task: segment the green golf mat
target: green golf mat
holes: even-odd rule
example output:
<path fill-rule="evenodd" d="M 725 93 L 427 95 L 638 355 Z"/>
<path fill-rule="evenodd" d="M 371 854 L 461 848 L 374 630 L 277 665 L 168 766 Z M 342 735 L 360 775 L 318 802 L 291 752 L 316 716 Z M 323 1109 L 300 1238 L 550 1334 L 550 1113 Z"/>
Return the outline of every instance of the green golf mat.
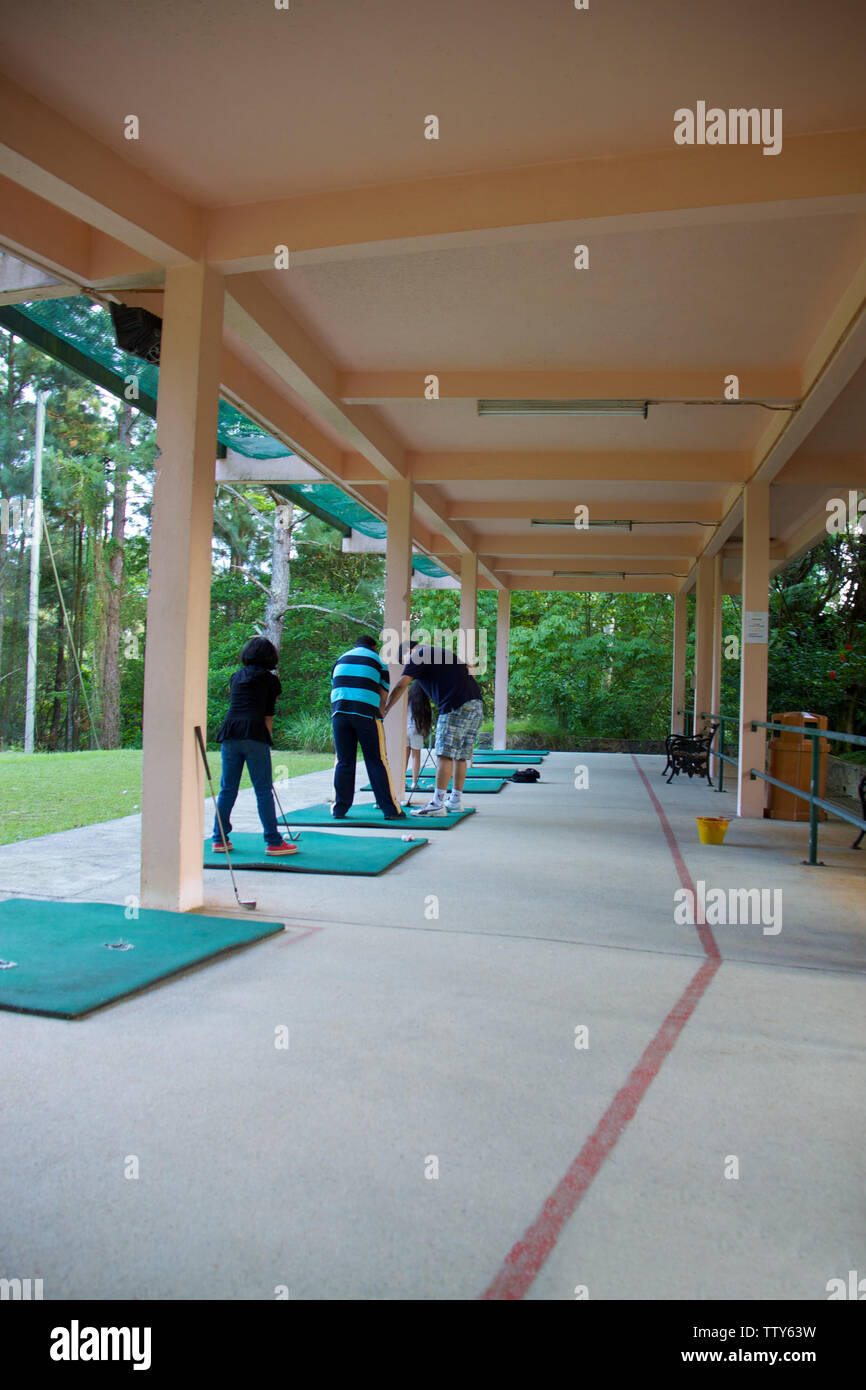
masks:
<path fill-rule="evenodd" d="M 476 751 L 473 756 L 475 766 L 485 766 L 498 762 L 508 766 L 540 764 L 544 757 L 537 755 L 508 754 L 504 753 L 494 755 Z"/>
<path fill-rule="evenodd" d="M 467 767 L 465 776 L 466 780 L 498 778 L 510 779 L 517 768 L 512 764 L 500 766 L 485 762 L 474 766 Z M 433 770 L 427 769 L 421 773 L 421 777 L 436 775 Z"/>
<path fill-rule="evenodd" d="M 236 870 L 259 870 L 283 872 L 375 876 L 390 868 L 398 861 L 428 843 L 422 838 L 407 844 L 377 837 L 357 837 L 310 832 L 302 833 L 297 842 L 298 854 L 281 857 L 266 857 L 261 834 L 233 834 L 229 837 L 234 847 L 230 852 L 231 866 Z M 204 868 L 227 869 L 226 854 L 214 854 L 211 841 L 205 840 Z M 300 820 L 297 811 L 289 823 L 293 829 L 300 824 L 336 824 L 330 816 L 312 822 Z"/>
<path fill-rule="evenodd" d="M 476 749 L 477 753 L 482 753 L 489 756 L 530 756 L 547 757 L 551 750 L 533 749 L 485 749 Z"/>
<path fill-rule="evenodd" d="M 448 830 L 467 817 L 475 814 L 473 810 L 467 809 L 459 813 L 450 813 L 443 817 L 426 817 L 410 816 L 405 820 L 385 820 L 383 814 L 374 803 L 352 806 L 344 819 L 336 820 L 330 815 L 331 803 L 321 803 L 293 811 L 280 824 L 286 824 L 293 828 L 307 826 L 338 826 L 342 829 L 369 828 L 386 828 L 414 834 L 418 830 Z M 388 850 L 388 842 L 376 837 L 354 843 L 381 846 Z M 422 840 L 396 853 L 408 853 L 420 843 L 427 843 Z M 313 837 L 334 842 L 337 836 L 329 835 Z M 301 855 L 288 857 L 290 863 Z M 233 837 L 234 844 L 242 837 Z M 277 861 L 277 866 L 282 867 L 283 861 Z M 302 836 L 299 845 L 307 837 Z M 353 872 L 345 868 L 342 872 Z M 232 855 L 233 864 L 236 858 Z"/>
<path fill-rule="evenodd" d="M 488 780 L 495 778 L 510 779 L 517 769 L 514 765 L 500 767 L 490 764 L 486 764 L 475 767 L 467 767 L 465 775 L 466 781 L 475 780 Z M 435 768 L 428 767 L 421 770 L 420 775 L 420 780 L 431 778 L 435 780 L 436 772 Z M 414 775 L 411 770 L 406 773 L 406 781 L 410 784 Z M 370 786 L 363 789 L 370 790 Z"/>
<path fill-rule="evenodd" d="M 0 902 L 0 960 L 16 964 L 0 970 L 0 1009 L 75 1019 L 175 975 L 184 970 L 283 931 L 283 923 L 254 921 L 142 909 L 129 921 L 124 906 L 98 903 L 72 903 L 13 898 Z M 132 949 L 109 949 L 127 943 Z"/>
<path fill-rule="evenodd" d="M 464 793 L 469 796 L 477 794 L 492 794 L 500 792 L 507 783 L 508 779 L 474 779 L 465 783 Z M 422 793 L 433 792 L 435 785 L 435 777 L 423 777 L 418 781 L 417 792 Z M 407 792 L 412 790 L 414 785 L 411 780 L 407 779 L 405 786 Z M 372 786 L 368 784 L 360 789 L 364 791 L 372 791 Z"/>
<path fill-rule="evenodd" d="M 473 779 L 510 778 L 516 770 L 515 764 L 508 764 L 501 766 L 486 762 L 476 767 L 468 766 L 465 775 L 467 780 Z M 428 762 L 426 766 L 422 766 L 420 778 L 431 777 L 435 779 L 436 767 Z M 413 774 L 410 768 L 406 774 L 407 778 L 411 778 Z M 364 790 L 370 790 L 369 786 Z"/>

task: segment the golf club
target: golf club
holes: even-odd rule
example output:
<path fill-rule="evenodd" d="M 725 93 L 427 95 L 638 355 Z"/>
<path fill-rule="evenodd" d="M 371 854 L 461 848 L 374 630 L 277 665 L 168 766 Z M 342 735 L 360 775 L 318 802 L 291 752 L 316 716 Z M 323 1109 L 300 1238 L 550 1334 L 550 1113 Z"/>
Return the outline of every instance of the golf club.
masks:
<path fill-rule="evenodd" d="M 431 760 L 431 746 L 428 744 L 425 749 L 425 756 L 419 767 L 419 771 L 415 780 L 415 784 L 411 789 L 408 796 L 402 803 L 404 807 L 412 807 L 412 797 L 419 788 L 420 781 L 423 775 L 428 760 Z M 433 768 L 435 774 L 436 766 L 434 761 Z"/>
<path fill-rule="evenodd" d="M 272 787 L 273 792 L 280 814 L 280 824 L 285 830 L 290 841 L 295 842 L 299 840 L 300 836 L 300 832 L 292 832 L 288 825 L 284 811 L 282 807 L 274 784 Z"/>
<path fill-rule="evenodd" d="M 216 817 L 219 827 L 227 864 L 230 874 L 235 897 L 239 906 L 247 910 L 255 910 L 258 903 L 254 900 L 242 900 L 239 895 L 237 885 L 228 850 L 228 838 L 224 830 L 213 785 L 204 742 L 200 726 L 195 726 L 195 733 L 202 759 L 211 795 L 214 802 Z"/>

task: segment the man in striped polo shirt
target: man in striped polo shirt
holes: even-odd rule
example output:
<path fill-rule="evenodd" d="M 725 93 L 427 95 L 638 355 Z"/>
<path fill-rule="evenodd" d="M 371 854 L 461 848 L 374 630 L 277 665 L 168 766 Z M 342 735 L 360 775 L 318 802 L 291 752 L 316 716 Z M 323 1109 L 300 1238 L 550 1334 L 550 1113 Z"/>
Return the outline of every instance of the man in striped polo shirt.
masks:
<path fill-rule="evenodd" d="M 337 762 L 334 777 L 335 800 L 331 815 L 337 820 L 345 817 L 354 800 L 356 763 L 359 743 L 377 804 L 387 820 L 406 818 L 394 793 L 387 764 L 382 723 L 382 713 L 389 688 L 389 672 L 377 653 L 375 638 L 362 635 L 353 647 L 338 658 L 332 670 L 331 711 Z"/>

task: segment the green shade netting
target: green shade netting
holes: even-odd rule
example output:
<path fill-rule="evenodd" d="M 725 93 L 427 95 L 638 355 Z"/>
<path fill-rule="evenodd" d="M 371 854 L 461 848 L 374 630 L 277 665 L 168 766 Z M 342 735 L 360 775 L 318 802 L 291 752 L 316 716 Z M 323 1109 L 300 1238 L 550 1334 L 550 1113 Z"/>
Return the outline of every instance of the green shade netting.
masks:
<path fill-rule="evenodd" d="M 127 377 L 136 376 L 139 399 L 133 403 L 150 415 L 154 415 L 160 369 L 118 348 L 109 311 L 82 295 L 67 299 L 49 299 L 14 305 L 14 310 L 0 315 L 0 322 L 15 332 L 17 319 L 27 320 L 37 330 L 30 338 L 43 350 L 90 376 L 97 384 L 123 398 Z M 268 434 L 224 399 L 219 401 L 218 442 L 246 457 L 262 460 L 286 456 L 286 444 Z M 386 524 L 332 483 L 293 483 L 292 493 L 305 495 L 315 507 L 365 535 L 382 540 L 386 535 Z M 440 578 L 446 571 L 425 556 L 414 556 L 413 569 Z M 63 357 L 47 334 L 78 352 L 98 369 L 88 374 L 85 362 Z"/>

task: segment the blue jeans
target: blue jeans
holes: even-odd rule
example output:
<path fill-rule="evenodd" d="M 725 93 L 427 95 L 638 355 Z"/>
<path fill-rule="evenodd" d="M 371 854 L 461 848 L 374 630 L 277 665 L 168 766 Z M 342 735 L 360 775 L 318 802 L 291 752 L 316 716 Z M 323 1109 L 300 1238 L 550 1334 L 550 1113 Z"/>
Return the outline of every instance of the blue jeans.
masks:
<path fill-rule="evenodd" d="M 221 785 L 217 806 L 226 836 L 231 832 L 230 816 L 236 800 L 245 763 L 248 769 L 256 796 L 259 817 L 263 828 L 265 841 L 270 845 L 279 845 L 283 838 L 277 825 L 273 795 L 270 745 L 262 741 L 249 739 L 231 739 L 221 743 L 222 769 Z M 214 842 L 220 843 L 219 822 L 215 816 L 213 831 Z"/>

